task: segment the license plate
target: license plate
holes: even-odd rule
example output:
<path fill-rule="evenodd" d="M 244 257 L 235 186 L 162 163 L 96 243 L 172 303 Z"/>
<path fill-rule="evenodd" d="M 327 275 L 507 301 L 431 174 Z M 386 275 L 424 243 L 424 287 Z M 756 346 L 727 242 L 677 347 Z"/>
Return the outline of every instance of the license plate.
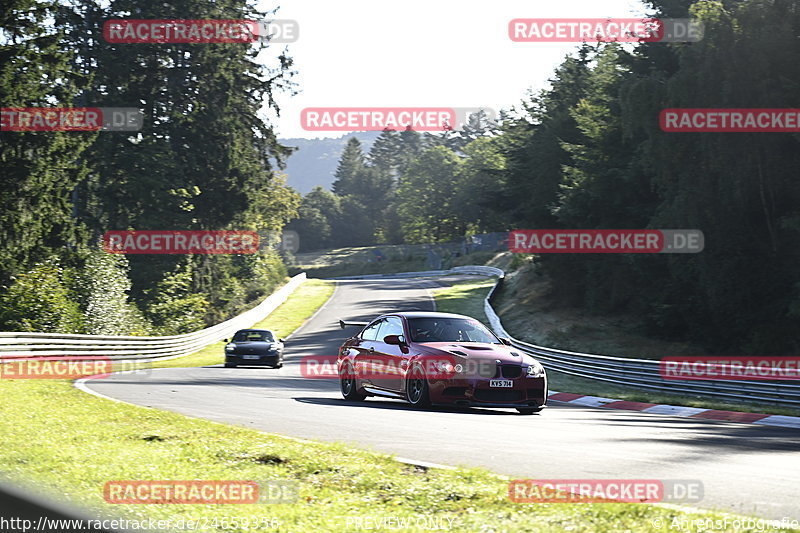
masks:
<path fill-rule="evenodd" d="M 244 354 L 243 359 L 248 360 L 256 360 L 260 358 L 260 356 L 258 355 L 245 355 Z"/>
<path fill-rule="evenodd" d="M 512 388 L 514 383 L 510 380 L 493 379 L 495 380 L 490 380 L 490 384 L 489 382 L 490 387 L 505 388 Z"/>

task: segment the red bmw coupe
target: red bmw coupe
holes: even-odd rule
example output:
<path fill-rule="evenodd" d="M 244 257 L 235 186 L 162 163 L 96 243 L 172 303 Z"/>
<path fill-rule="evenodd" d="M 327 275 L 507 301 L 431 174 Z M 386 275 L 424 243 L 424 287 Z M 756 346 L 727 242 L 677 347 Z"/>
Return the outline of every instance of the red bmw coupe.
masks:
<path fill-rule="evenodd" d="M 499 338 L 478 321 L 467 316 L 435 312 L 403 312 L 382 315 L 368 323 L 340 321 L 340 327 L 359 326 L 363 328 L 358 334 L 346 340 L 340 349 L 337 362 L 342 394 L 348 400 L 364 400 L 368 395 L 404 399 L 416 406 L 427 406 L 433 404 L 451 404 L 464 406 L 516 408 L 521 414 L 531 414 L 541 411 L 545 406 L 547 395 L 547 378 L 543 366 L 532 357 L 510 346 L 508 340 Z"/>

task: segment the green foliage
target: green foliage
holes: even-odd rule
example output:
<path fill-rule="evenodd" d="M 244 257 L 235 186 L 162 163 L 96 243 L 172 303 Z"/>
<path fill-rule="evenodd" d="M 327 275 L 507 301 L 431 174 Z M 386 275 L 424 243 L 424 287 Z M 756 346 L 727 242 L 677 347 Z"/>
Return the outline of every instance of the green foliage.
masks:
<path fill-rule="evenodd" d="M 208 304 L 207 295 L 195 293 L 192 287 L 192 262 L 186 259 L 174 272 L 169 274 L 152 289 L 151 304 L 147 307 L 146 316 L 155 326 L 160 335 L 168 335 L 188 333 L 204 328 L 203 320 Z"/>
<path fill-rule="evenodd" d="M 21 331 L 55 333 L 83 333 L 83 319 L 78 305 L 68 287 L 69 274 L 56 261 L 47 261 L 36 265 L 33 269 L 12 278 L 10 286 L 4 288 L 4 293 L 0 297 L 0 327 L 6 331 Z"/>
<path fill-rule="evenodd" d="M 65 243 L 76 244 L 85 241 L 86 234 L 71 216 L 70 198 L 73 190 L 86 176 L 86 167 L 79 157 L 98 135 L 92 132 L 3 132 L 0 147 L 0 163 L 3 172 L 0 188 L 0 285 L 7 284 L 12 275 L 28 270 L 38 263 L 63 255 L 60 249 Z M 58 14 L 60 2 L 54 1 L 12 0 L 4 3 L 0 16 L 0 101 L 3 107 L 69 107 L 89 80 L 84 74 L 70 67 L 76 51 L 62 45 L 63 35 L 49 22 Z"/>
<path fill-rule="evenodd" d="M 189 331 L 239 310 L 283 280 L 286 268 L 272 251 L 259 254 L 259 258 L 182 258 L 170 255 L 117 257 L 84 251 L 91 240 L 111 229 L 212 230 L 237 229 L 279 234 L 285 222 L 295 215 L 301 200 L 279 172 L 291 150 L 279 145 L 271 126 L 258 116 L 265 103 L 275 110 L 275 92 L 291 89 L 292 58 L 278 51 L 266 63 L 256 57 L 266 50 L 267 44 L 168 44 L 118 45 L 98 41 L 104 21 L 135 15 L 139 18 L 264 19 L 268 15 L 239 0 L 180 0 L 167 5 L 145 5 L 127 0 L 69 2 L 14 0 L 5 4 L 0 21 L 0 102 L 9 107 L 45 106 L 139 107 L 145 117 L 141 132 L 68 132 L 4 133 L 0 153 L 4 176 L 0 184 L 0 285 L 8 285 L 14 275 L 32 270 L 36 264 L 58 259 L 74 267 L 75 297 L 86 316 L 85 329 L 92 334 L 148 333 L 151 328 L 139 309 L 143 309 L 161 331 Z M 9 321 L 30 327 L 43 322 L 39 315 L 24 316 L 25 304 L 14 300 Z M 41 327 L 79 327 L 50 319 Z"/>
<path fill-rule="evenodd" d="M 466 225 L 457 205 L 458 183 L 461 161 L 453 151 L 443 146 L 437 146 L 427 150 L 414 160 L 399 181 L 397 193 L 401 226 L 406 241 L 412 243 L 429 243 L 455 240 L 464 235 Z"/>
<path fill-rule="evenodd" d="M 127 301 L 131 283 L 127 275 L 128 263 L 125 255 L 109 254 L 97 247 L 91 249 L 86 257 L 82 268 L 77 272 L 73 290 L 79 300 L 84 317 L 85 333 L 97 335 L 127 335 L 142 327 L 141 319 L 136 312 L 136 308 Z"/>

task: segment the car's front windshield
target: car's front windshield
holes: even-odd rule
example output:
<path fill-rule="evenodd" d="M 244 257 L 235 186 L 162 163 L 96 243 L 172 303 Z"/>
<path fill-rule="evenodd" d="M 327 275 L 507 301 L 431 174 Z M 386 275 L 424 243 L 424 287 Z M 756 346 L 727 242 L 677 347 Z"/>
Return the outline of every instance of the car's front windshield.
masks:
<path fill-rule="evenodd" d="M 233 342 L 274 342 L 274 337 L 270 331 L 241 331 L 236 333 L 233 339 Z"/>
<path fill-rule="evenodd" d="M 408 323 L 412 342 L 466 342 L 497 343 L 501 342 L 489 330 L 478 321 L 464 318 L 449 318 L 428 317 L 409 319 Z"/>

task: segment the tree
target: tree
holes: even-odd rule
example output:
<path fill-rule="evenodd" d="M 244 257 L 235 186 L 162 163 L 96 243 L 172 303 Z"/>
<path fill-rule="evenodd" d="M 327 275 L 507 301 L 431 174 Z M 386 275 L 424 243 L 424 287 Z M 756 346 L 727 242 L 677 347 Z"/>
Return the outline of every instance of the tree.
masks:
<path fill-rule="evenodd" d="M 400 179 L 397 192 L 398 210 L 402 231 L 407 242 L 418 243 L 432 243 L 458 239 L 464 235 L 466 224 L 463 214 L 456 202 L 458 195 L 458 180 L 461 161 L 453 151 L 443 146 L 437 146 L 427 150 L 409 164 L 407 171 Z"/>
<path fill-rule="evenodd" d="M 0 242 L 0 285 L 9 283 L 12 275 L 28 270 L 35 264 L 64 255 L 66 243 L 73 247 L 87 239 L 85 234 L 72 216 L 71 198 L 73 191 L 85 178 L 87 169 L 79 157 L 97 137 L 96 132 L 21 132 L 3 131 L 0 146 L 0 159 L 3 169 L 3 178 L 0 182 Z M 62 32 L 49 23 L 59 12 L 59 3 L 54 1 L 10 0 L 0 12 L 0 100 L 4 107 L 72 107 L 81 89 L 91 80 L 70 68 L 74 52 L 61 46 Z"/>
<path fill-rule="evenodd" d="M 350 194 L 358 193 L 359 181 L 359 174 L 365 169 L 365 159 L 360 142 L 356 137 L 352 137 L 347 143 L 338 164 L 335 174 L 335 179 L 332 185 L 333 192 L 340 197 Z"/>

